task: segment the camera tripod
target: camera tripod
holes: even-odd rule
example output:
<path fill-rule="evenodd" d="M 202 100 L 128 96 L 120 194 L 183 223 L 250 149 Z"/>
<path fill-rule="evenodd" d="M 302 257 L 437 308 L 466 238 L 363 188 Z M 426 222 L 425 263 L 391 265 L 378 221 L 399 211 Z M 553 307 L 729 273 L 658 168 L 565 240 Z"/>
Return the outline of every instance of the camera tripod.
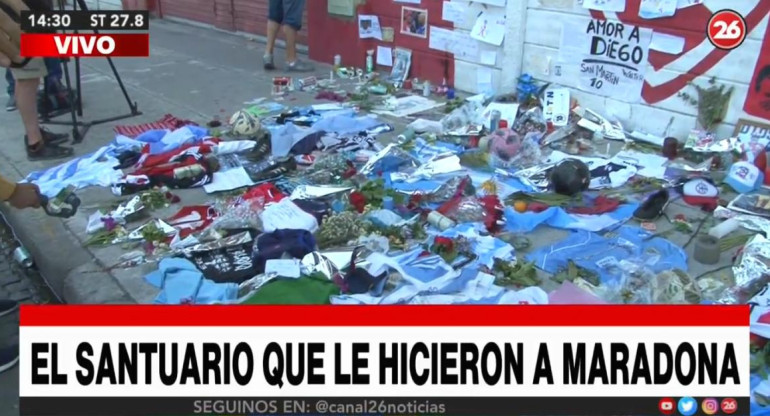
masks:
<path fill-rule="evenodd" d="M 73 92 L 69 68 L 70 59 L 61 60 L 69 102 L 69 109 L 59 110 L 49 114 L 42 114 L 41 119 L 41 124 L 62 125 L 72 126 L 73 143 L 77 144 L 83 140 L 89 129 L 93 126 L 133 117 L 142 114 L 138 109 L 137 103 L 132 101 L 116 67 L 110 57 L 106 57 L 115 79 L 119 86 L 129 108 L 129 113 L 117 116 L 85 122 L 79 119 L 83 117 L 80 58 L 75 56 L 74 60 L 76 88 Z M 84 0 L 73 0 L 73 10 L 89 10 Z M 50 119 L 66 114 L 70 113 L 71 121 L 54 121 Z M 48 84 L 44 81 L 44 98 L 48 100 Z M 58 10 L 65 10 L 64 0 L 58 0 Z M 94 30 L 94 34 L 98 34 L 98 30 Z M 78 34 L 78 30 L 72 33 Z"/>

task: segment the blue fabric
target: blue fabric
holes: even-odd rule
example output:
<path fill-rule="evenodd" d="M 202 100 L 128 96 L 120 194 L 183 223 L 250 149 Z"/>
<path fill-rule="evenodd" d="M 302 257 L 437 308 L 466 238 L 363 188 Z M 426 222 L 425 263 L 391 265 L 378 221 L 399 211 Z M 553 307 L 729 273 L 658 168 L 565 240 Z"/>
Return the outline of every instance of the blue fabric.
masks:
<path fill-rule="evenodd" d="M 94 152 L 77 158 L 45 170 L 30 173 L 24 181 L 36 183 L 40 188 L 42 194 L 53 197 L 64 188 L 71 185 L 80 188 L 91 186 L 110 186 L 122 177 L 121 171 L 113 169 L 120 164 L 114 156 L 119 152 L 140 146 L 146 143 L 150 143 L 150 154 L 157 154 L 175 149 L 185 144 L 199 143 L 209 135 L 206 129 L 194 126 L 186 126 L 171 132 L 164 130 L 153 130 L 146 132 L 135 139 L 118 136 L 109 144 L 98 149 Z"/>
<path fill-rule="evenodd" d="M 231 301 L 237 299 L 239 287 L 233 283 L 216 283 L 205 278 L 192 262 L 185 259 L 175 258 L 165 258 L 160 262 L 158 270 L 148 274 L 145 278 L 147 282 L 161 289 L 154 303 L 159 304 L 180 304 L 184 303 L 203 304 L 209 304 L 215 301 Z"/>
<path fill-rule="evenodd" d="M 354 117 L 352 112 L 330 112 L 324 114 L 321 119 L 312 126 L 312 132 L 323 131 L 336 133 L 340 135 L 350 134 L 362 132 L 384 124 L 382 121 L 375 118 L 366 116 L 360 117 Z"/>
<path fill-rule="evenodd" d="M 464 148 L 450 143 L 439 141 L 433 143 L 429 143 L 420 137 L 415 140 L 415 147 L 410 153 L 423 163 L 438 155 L 450 152 L 456 154 L 460 154 L 464 152 Z"/>
<path fill-rule="evenodd" d="M 514 260 L 514 250 L 511 245 L 499 239 L 489 236 L 481 236 L 481 230 L 486 230 L 482 224 L 476 224 L 467 223 L 460 224 L 441 233 L 440 236 L 445 237 L 455 238 L 463 236 L 470 240 L 471 249 L 478 258 L 471 264 L 478 265 L 483 265 L 487 267 L 492 268 L 494 264 L 494 259 L 498 258 L 502 260 Z"/>
<path fill-rule="evenodd" d="M 7 92 L 10 97 L 13 97 L 15 94 L 15 81 L 11 72 L 10 69 L 7 68 L 5 72 L 5 77 L 7 84 Z"/>
<path fill-rule="evenodd" d="M 770 407 L 764 407 L 759 405 L 755 400 L 752 394 L 750 408 L 750 415 L 755 416 L 770 416 Z M 755 390 L 763 380 L 758 374 L 751 374 L 750 381 L 750 389 L 753 394 L 754 389 Z"/>
<path fill-rule="evenodd" d="M 208 130 L 204 128 L 190 125 L 173 131 L 165 130 L 151 130 L 143 133 L 136 137 L 136 140 L 142 142 L 149 144 L 149 154 L 159 154 L 174 150 L 186 144 L 192 144 L 201 142 L 205 138 L 209 136 Z"/>
<path fill-rule="evenodd" d="M 394 258 L 408 275 L 403 278 L 411 278 L 423 283 L 429 283 L 445 276 L 453 270 L 439 255 L 432 255 L 420 257 L 423 253 L 423 249 L 416 249 Z"/>
<path fill-rule="evenodd" d="M 543 248 L 526 256 L 528 260 L 534 262 L 537 267 L 550 273 L 555 274 L 567 267 L 569 259 L 581 267 L 599 274 L 602 284 L 615 283 L 622 275 L 618 268 L 609 266 L 602 267 L 596 263 L 605 264 L 614 258 L 615 264 L 622 260 L 640 259 L 655 273 L 673 269 L 688 270 L 687 255 L 683 250 L 666 239 L 658 237 L 645 241 L 643 239 L 652 234 L 638 227 L 624 226 L 606 237 L 598 234 L 584 231 L 578 231 L 558 243 Z"/>
<path fill-rule="evenodd" d="M 104 186 L 109 186 L 122 176 L 121 171 L 113 169 L 120 163 L 117 159 L 109 156 L 111 146 L 105 146 L 92 153 L 82 156 L 60 165 L 49 169 L 30 173 L 24 181 L 35 183 L 39 187 L 42 194 L 50 197 L 54 196 L 67 186 L 73 185 L 79 188 L 95 185 Z"/>
<path fill-rule="evenodd" d="M 504 215 L 506 220 L 505 230 L 512 232 L 525 233 L 532 231 L 541 225 L 547 225 L 555 228 L 566 229 L 584 229 L 582 225 L 583 222 L 580 218 L 566 212 L 563 208 L 553 207 L 539 213 L 529 212 L 521 213 L 517 212 L 510 207 L 506 207 Z M 632 217 L 639 204 L 626 204 L 621 206 L 615 211 L 604 215 L 618 223 L 624 222 Z"/>

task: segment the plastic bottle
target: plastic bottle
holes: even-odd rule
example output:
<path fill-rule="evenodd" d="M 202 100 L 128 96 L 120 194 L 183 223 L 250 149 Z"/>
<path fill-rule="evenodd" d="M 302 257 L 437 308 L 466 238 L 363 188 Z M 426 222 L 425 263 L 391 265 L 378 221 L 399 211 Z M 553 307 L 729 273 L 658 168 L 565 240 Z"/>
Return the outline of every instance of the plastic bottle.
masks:
<path fill-rule="evenodd" d="M 489 128 L 491 132 L 492 132 L 496 131 L 499 127 L 500 119 L 501 119 L 501 115 L 500 111 L 496 110 L 493 110 L 491 114 L 490 120 L 490 124 Z"/>
<path fill-rule="evenodd" d="M 342 59 L 341 55 L 338 54 L 334 56 L 334 70 L 335 72 L 339 70 L 342 64 Z"/>
<path fill-rule="evenodd" d="M 374 50 L 368 50 L 367 52 L 366 63 L 366 67 L 367 73 L 372 73 L 374 70 L 374 58 L 373 53 L 374 55 Z"/>
<path fill-rule="evenodd" d="M 455 222 L 443 215 L 437 211 L 433 211 L 428 215 L 427 219 L 430 224 L 442 231 L 444 231 L 455 226 L 456 224 Z"/>
<path fill-rule="evenodd" d="M 413 129 L 409 128 L 407 128 L 404 132 L 397 137 L 397 141 L 400 143 L 404 143 L 408 142 L 412 140 L 416 137 L 416 133 Z"/>

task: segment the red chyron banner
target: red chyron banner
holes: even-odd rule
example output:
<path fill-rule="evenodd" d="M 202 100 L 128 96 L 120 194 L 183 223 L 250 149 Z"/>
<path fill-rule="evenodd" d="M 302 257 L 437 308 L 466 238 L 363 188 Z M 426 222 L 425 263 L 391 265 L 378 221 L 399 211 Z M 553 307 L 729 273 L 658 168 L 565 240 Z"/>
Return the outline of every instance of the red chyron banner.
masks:
<path fill-rule="evenodd" d="M 26 57 L 149 57 L 149 34 L 141 34 L 21 34 L 21 56 Z"/>

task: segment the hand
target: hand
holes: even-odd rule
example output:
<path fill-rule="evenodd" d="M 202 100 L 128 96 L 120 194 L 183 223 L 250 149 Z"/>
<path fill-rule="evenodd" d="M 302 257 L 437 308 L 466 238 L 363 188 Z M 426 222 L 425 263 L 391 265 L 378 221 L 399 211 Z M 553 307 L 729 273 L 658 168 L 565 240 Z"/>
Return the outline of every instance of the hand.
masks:
<path fill-rule="evenodd" d="M 6 13 L 4 9 L 0 8 L 0 66 L 5 67 L 9 67 L 12 62 L 20 63 L 24 60 L 20 55 L 20 36 L 21 32 L 20 25 L 14 21 L 13 17 Z M 16 14 L 15 18 L 19 19 L 22 10 L 29 10 L 21 0 L 0 0 L 1 3 Z"/>
<path fill-rule="evenodd" d="M 40 192 L 37 185 L 26 183 L 18 183 L 11 197 L 8 200 L 9 204 L 15 208 L 19 209 L 32 208 L 40 208 L 41 204 L 40 199 Z"/>

